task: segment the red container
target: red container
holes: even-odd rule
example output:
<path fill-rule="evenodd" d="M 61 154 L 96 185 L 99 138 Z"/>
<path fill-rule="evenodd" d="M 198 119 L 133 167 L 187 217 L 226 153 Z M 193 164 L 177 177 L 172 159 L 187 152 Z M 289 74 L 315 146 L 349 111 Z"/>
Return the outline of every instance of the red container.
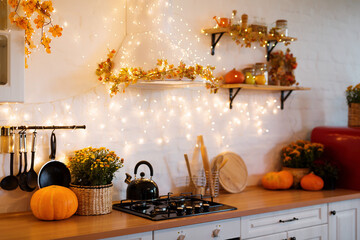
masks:
<path fill-rule="evenodd" d="M 313 129 L 311 136 L 311 141 L 320 143 L 324 144 L 324 157 L 335 161 L 339 164 L 340 168 L 340 174 L 337 186 L 341 188 L 345 188 L 357 190 L 360 190 L 360 128 L 332 127 L 317 127 Z"/>

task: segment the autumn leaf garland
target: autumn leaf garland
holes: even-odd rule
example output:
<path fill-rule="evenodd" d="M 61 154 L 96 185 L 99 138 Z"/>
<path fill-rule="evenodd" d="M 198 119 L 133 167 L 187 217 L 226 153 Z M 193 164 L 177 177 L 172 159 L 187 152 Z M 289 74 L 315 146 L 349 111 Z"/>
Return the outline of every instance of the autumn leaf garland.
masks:
<path fill-rule="evenodd" d="M 33 21 L 36 29 L 41 29 L 41 43 L 45 49 L 47 53 L 51 53 L 51 49 L 50 44 L 52 40 L 46 33 L 45 29 L 48 25 L 48 32 L 54 37 L 61 37 L 63 29 L 58 25 L 53 25 L 51 17 L 51 13 L 55 11 L 52 5 L 52 1 L 43 1 L 43 2 L 36 0 L 8 0 L 8 4 L 14 9 L 9 15 L 10 21 L 20 28 L 25 30 L 25 56 L 26 54 L 25 63 L 26 68 L 27 66 L 27 59 L 31 53 L 32 49 L 37 48 L 33 42 L 32 38 L 35 31 L 31 19 L 34 14 L 37 13 L 37 17 Z M 24 13 L 23 16 L 20 12 L 20 7 Z"/>
<path fill-rule="evenodd" d="M 113 72 L 114 64 L 113 59 L 116 52 L 117 51 L 113 50 L 109 52 L 107 59 L 99 64 L 96 70 L 96 75 L 99 76 L 98 80 L 104 83 L 111 83 L 110 92 L 111 97 L 119 92 L 121 88 L 124 93 L 125 88 L 132 84 L 136 84 L 140 80 L 148 81 L 170 79 L 180 79 L 187 78 L 193 81 L 198 76 L 206 80 L 206 88 L 215 93 L 217 92 L 222 79 L 222 77 L 218 78 L 213 76 L 213 71 L 216 67 L 208 66 L 204 67 L 198 64 L 195 66 L 186 66 L 186 64 L 182 62 L 176 67 L 172 64 L 168 64 L 167 60 L 159 59 L 157 62 L 157 67 L 148 71 L 146 71 L 139 67 L 137 68 L 122 68 L 116 73 Z"/>

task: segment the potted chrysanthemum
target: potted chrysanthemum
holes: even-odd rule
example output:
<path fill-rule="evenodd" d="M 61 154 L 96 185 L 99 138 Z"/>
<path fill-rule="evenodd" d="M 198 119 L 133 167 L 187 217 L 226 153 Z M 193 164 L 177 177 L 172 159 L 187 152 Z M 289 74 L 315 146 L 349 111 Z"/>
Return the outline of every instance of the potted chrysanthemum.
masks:
<path fill-rule="evenodd" d="M 351 127 L 360 127 L 360 84 L 355 85 L 357 86 L 349 86 L 346 91 L 346 96 L 348 107 L 348 126 Z"/>
<path fill-rule="evenodd" d="M 121 159 L 112 151 L 103 147 L 97 148 L 88 147 L 83 149 L 75 151 L 74 156 L 70 157 L 68 166 L 71 173 L 72 179 L 70 187 L 78 197 L 79 205 L 77 212 L 78 215 L 97 215 L 110 213 L 112 208 L 112 192 L 113 186 L 112 181 L 117 170 L 123 166 L 123 159 Z"/>
<path fill-rule="evenodd" d="M 323 145 L 319 143 L 313 143 L 309 141 L 299 140 L 286 146 L 282 149 L 281 156 L 283 170 L 286 170 L 292 173 L 294 178 L 294 188 L 299 188 L 301 178 L 310 172 L 310 169 L 314 161 L 319 158 L 322 154 L 324 149 Z"/>

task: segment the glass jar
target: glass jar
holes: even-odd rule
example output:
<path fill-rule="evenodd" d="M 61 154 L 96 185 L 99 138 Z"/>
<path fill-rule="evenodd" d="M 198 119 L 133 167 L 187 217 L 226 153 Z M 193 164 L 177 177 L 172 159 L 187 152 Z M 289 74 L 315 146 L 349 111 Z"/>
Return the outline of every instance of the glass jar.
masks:
<path fill-rule="evenodd" d="M 0 141 L 0 153 L 9 153 L 10 151 L 10 144 L 11 140 L 10 133 L 10 127 L 7 127 L 3 126 L 2 128 L 1 126 Z"/>
<path fill-rule="evenodd" d="M 257 85 L 267 85 L 268 83 L 268 78 L 267 65 L 264 63 L 256 63 L 254 67 L 255 69 L 255 81 Z"/>
<path fill-rule="evenodd" d="M 232 12 L 231 25 L 232 27 L 239 28 L 238 31 L 240 28 L 241 21 L 240 19 L 237 15 L 237 10 L 233 10 Z"/>
<path fill-rule="evenodd" d="M 254 75 L 255 71 L 254 68 L 248 67 L 250 68 L 247 68 L 243 69 L 243 73 L 245 77 L 245 83 L 248 84 L 255 84 L 255 79 Z"/>
<path fill-rule="evenodd" d="M 281 19 L 276 21 L 276 32 L 282 36 L 288 37 L 288 33 L 287 20 Z"/>

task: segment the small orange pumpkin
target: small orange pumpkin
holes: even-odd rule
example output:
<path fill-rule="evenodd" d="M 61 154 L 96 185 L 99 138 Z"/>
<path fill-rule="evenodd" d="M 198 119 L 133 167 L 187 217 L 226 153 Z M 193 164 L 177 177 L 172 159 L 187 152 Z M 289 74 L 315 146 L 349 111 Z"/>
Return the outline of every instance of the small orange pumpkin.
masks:
<path fill-rule="evenodd" d="M 225 76 L 225 83 L 230 84 L 240 83 L 244 83 L 245 79 L 245 78 L 242 72 L 238 71 L 234 68 L 234 69 L 228 72 Z"/>
<path fill-rule="evenodd" d="M 35 192 L 32 197 L 30 202 L 30 206 L 34 216 L 39 219 L 44 220 L 59 220 L 66 219 L 72 216 L 76 211 L 78 207 L 78 200 L 74 192 L 68 188 L 60 186 L 54 185 L 42 188 Z"/>
<path fill-rule="evenodd" d="M 292 186 L 293 182 L 293 177 L 291 173 L 287 171 L 283 170 L 284 171 L 276 172 L 270 172 L 264 175 L 262 179 L 262 184 L 264 188 L 272 190 L 283 189 L 288 189 Z"/>
<path fill-rule="evenodd" d="M 322 189 L 324 185 L 324 182 L 322 178 L 316 175 L 312 172 L 303 177 L 300 182 L 301 187 L 305 190 L 313 191 L 317 191 Z"/>

